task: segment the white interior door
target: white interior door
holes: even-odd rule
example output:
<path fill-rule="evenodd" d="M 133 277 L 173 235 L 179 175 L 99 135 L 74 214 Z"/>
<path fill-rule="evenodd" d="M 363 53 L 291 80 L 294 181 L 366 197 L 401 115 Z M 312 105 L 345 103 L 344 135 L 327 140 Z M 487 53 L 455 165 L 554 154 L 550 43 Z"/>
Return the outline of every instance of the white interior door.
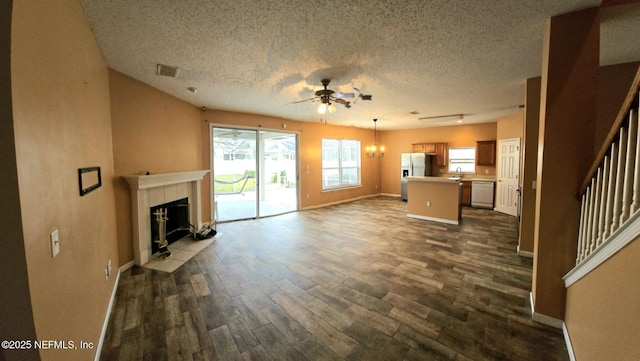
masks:
<path fill-rule="evenodd" d="M 513 216 L 517 216 L 518 202 L 519 172 L 520 146 L 520 138 L 498 140 L 498 176 L 497 183 L 496 210 Z"/>

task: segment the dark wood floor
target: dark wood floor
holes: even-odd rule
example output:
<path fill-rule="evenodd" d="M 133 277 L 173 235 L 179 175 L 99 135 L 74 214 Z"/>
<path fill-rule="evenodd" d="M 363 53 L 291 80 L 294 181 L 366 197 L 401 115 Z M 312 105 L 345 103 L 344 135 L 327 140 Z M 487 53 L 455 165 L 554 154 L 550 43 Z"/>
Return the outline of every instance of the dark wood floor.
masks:
<path fill-rule="evenodd" d="M 460 360 L 569 360 L 561 331 L 533 322 L 530 317 L 529 297 L 532 261 L 516 255 L 517 232 L 515 219 L 493 211 L 464 208 L 461 226 L 446 225 L 406 218 L 406 204 L 397 198 L 380 197 L 258 220 L 220 224 L 221 237 L 172 274 L 135 267 L 122 274 L 104 343 L 101 360 Z"/>

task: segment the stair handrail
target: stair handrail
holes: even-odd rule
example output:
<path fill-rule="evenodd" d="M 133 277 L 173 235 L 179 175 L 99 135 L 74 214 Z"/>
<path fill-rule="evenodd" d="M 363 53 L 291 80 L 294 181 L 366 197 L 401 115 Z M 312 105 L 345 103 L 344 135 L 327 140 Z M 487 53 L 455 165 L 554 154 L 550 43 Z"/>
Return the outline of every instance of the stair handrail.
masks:
<path fill-rule="evenodd" d="M 628 113 L 632 105 L 637 99 L 637 95 L 640 90 L 640 64 L 633 81 L 618 113 L 611 127 L 607 136 L 604 141 L 591 166 L 585 177 L 577 195 L 579 198 L 583 195 L 604 159 L 612 144 L 616 139 L 618 131 L 625 121 Z"/>

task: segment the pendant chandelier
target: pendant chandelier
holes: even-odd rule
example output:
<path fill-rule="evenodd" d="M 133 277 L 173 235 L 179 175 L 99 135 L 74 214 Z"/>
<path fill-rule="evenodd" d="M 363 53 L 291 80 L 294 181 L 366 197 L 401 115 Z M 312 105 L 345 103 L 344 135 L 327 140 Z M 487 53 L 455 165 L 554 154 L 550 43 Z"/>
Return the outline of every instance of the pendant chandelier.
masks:
<path fill-rule="evenodd" d="M 374 125 L 374 145 L 365 147 L 367 157 L 372 158 L 376 157 L 382 158 L 384 155 L 385 148 L 384 146 L 380 146 L 379 153 L 375 153 L 378 151 L 377 140 L 377 129 L 376 125 L 378 119 L 373 119 Z"/>

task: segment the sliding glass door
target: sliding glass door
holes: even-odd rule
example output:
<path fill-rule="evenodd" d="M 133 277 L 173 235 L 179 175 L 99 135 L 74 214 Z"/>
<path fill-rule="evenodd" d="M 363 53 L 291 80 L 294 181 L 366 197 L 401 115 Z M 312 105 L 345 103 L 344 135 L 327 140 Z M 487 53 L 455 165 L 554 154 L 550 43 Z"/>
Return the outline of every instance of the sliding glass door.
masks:
<path fill-rule="evenodd" d="M 260 216 L 267 216 L 279 214 L 297 210 L 297 158 L 296 135 L 288 133 L 265 131 L 260 131 L 260 145 L 261 153 L 260 174 L 263 180 L 260 184 L 260 201 L 259 206 Z"/>
<path fill-rule="evenodd" d="M 257 149 L 256 145 L 257 132 L 253 130 L 247 130 L 223 128 L 213 128 L 213 164 L 214 198 L 215 211 L 218 221 L 222 221 L 255 218 L 257 215 Z"/>
<path fill-rule="evenodd" d="M 297 210 L 298 199 L 297 184 L 297 135 L 289 133 L 241 129 L 214 127 L 212 133 L 213 162 L 212 167 L 213 182 L 214 212 L 217 220 L 222 222 L 260 217 L 280 214 Z"/>

